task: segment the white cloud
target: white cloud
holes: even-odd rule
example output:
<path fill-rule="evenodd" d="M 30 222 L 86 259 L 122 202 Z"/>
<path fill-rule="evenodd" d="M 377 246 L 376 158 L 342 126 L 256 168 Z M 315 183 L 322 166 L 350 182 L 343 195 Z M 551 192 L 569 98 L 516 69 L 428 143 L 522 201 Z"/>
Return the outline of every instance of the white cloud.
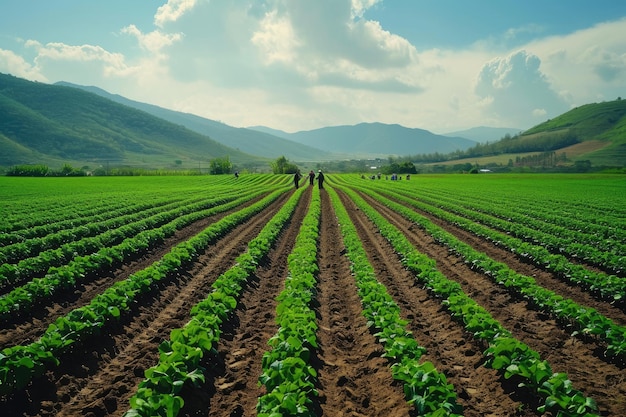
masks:
<path fill-rule="evenodd" d="M 63 80 L 88 85 L 95 85 L 130 98 L 200 115 L 236 126 L 263 125 L 291 131 L 309 129 L 330 125 L 377 121 L 446 132 L 482 125 L 527 128 L 574 106 L 594 101 L 626 96 L 626 39 L 626 20 L 605 23 L 564 36 L 538 38 L 513 51 L 504 48 L 508 41 L 526 33 L 540 34 L 543 28 L 531 25 L 508 30 L 500 43 L 494 39 L 477 42 L 466 50 L 417 50 L 409 41 L 378 22 L 364 17 L 368 8 L 384 6 L 382 0 L 324 0 L 308 1 L 276 0 L 169 0 L 155 11 L 153 25 L 143 26 L 127 21 L 113 33 L 119 49 L 106 49 L 96 44 L 69 45 L 59 42 L 41 43 L 35 40 L 22 43 L 26 52 L 0 50 L 0 71 L 31 79 L 56 81 Z"/>
<path fill-rule="evenodd" d="M 136 38 L 140 46 L 150 52 L 157 53 L 165 47 L 171 45 L 177 41 L 181 40 L 183 35 L 179 33 L 167 34 L 157 30 L 144 34 L 134 25 L 130 25 L 122 29 L 122 33 L 131 35 Z"/>
<path fill-rule="evenodd" d="M 154 18 L 154 22 L 156 26 L 162 28 L 166 23 L 173 22 L 177 20 L 196 5 L 196 0 L 169 0 L 166 4 L 158 8 Z"/>
<path fill-rule="evenodd" d="M 88 61 L 99 61 L 104 63 L 108 66 L 123 67 L 124 58 L 122 54 L 111 53 L 98 46 L 90 45 L 68 45 L 61 43 L 54 42 L 43 45 L 33 41 L 29 41 L 26 45 L 37 49 L 39 59 L 44 58 L 55 60 Z"/>
<path fill-rule="evenodd" d="M 266 65 L 270 65 L 275 62 L 294 63 L 296 56 L 296 48 L 301 45 L 296 36 L 293 28 L 289 19 L 284 16 L 279 17 L 275 9 L 274 11 L 268 12 L 260 22 L 259 29 L 252 34 L 251 41 L 258 49 L 260 56 L 260 61 Z"/>
<path fill-rule="evenodd" d="M 8 73 L 18 77 L 41 82 L 48 82 L 47 78 L 21 56 L 12 51 L 0 49 L 0 72 Z"/>
<path fill-rule="evenodd" d="M 567 105 L 549 83 L 548 78 L 540 71 L 541 59 L 523 50 L 514 53 L 504 58 L 497 58 L 485 64 L 478 77 L 475 90 L 480 97 L 487 97 L 491 99 L 489 105 L 485 106 L 485 110 L 506 123 L 520 122 L 529 127 L 542 121 L 538 117 L 547 114 L 558 114 L 568 109 Z"/>
<path fill-rule="evenodd" d="M 353 18 L 362 17 L 365 12 L 366 11 L 378 3 L 382 3 L 382 0 L 351 0 L 351 14 Z"/>
<path fill-rule="evenodd" d="M 626 18 L 617 21 L 604 23 L 565 36 L 551 37 L 536 41 L 527 45 L 526 49 L 540 57 L 542 62 L 542 69 L 550 81 L 553 88 L 566 98 L 571 106 L 576 106 L 595 101 L 612 100 L 618 96 L 623 95 L 626 84 L 626 39 L 623 35 L 626 31 Z"/>

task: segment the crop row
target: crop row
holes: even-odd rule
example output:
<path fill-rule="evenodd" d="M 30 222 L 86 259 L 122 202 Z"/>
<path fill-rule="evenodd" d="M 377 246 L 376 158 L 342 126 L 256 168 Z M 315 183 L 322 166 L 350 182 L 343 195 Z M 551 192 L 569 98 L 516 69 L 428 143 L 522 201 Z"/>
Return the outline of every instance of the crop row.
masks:
<path fill-rule="evenodd" d="M 435 195 L 446 195 L 470 202 L 475 201 L 477 206 L 499 202 L 502 206 L 511 207 L 520 212 L 532 213 L 537 207 L 541 213 L 552 211 L 560 214 L 561 221 L 566 222 L 571 218 L 593 225 L 602 226 L 611 229 L 618 225 L 624 226 L 626 210 L 619 202 L 624 192 L 623 179 L 618 176 L 593 177 L 577 176 L 546 175 L 537 177 L 517 176 L 505 176 L 475 177 L 469 180 L 451 177 L 450 181 L 429 182 L 437 186 L 424 187 L 424 181 L 411 181 L 411 187 L 420 193 L 431 193 Z"/>
<path fill-rule="evenodd" d="M 131 275 L 125 280 L 116 283 L 94 298 L 88 305 L 73 310 L 66 315 L 55 320 L 38 340 L 28 345 L 19 345 L 3 349 L 0 355 L 0 395 L 8 394 L 25 386 L 33 379 L 43 374 L 48 367 L 58 364 L 60 355 L 67 351 L 69 347 L 99 332 L 108 321 L 117 319 L 123 312 L 128 311 L 132 302 L 140 295 L 153 290 L 158 282 L 168 279 L 172 274 L 191 261 L 210 244 L 232 229 L 263 209 L 285 192 L 284 188 L 275 191 L 255 204 L 229 215 L 216 222 L 194 237 L 176 246 L 160 260 L 145 269 Z"/>
<path fill-rule="evenodd" d="M 166 229 L 181 216 L 186 216 L 187 219 L 194 218 L 194 213 L 234 200 L 243 195 L 258 195 L 259 189 L 268 189 L 265 187 L 257 187 L 243 193 L 237 190 L 229 190 L 216 197 L 210 198 L 203 198 L 196 202 L 188 202 L 188 204 L 179 204 L 173 207 L 164 207 L 160 210 L 146 212 L 127 218 L 121 218 L 110 220 L 105 225 L 93 226 L 103 233 L 97 236 L 88 237 L 75 241 L 55 246 L 58 240 L 54 234 L 50 237 L 52 248 L 40 253 L 36 256 L 24 259 L 15 264 L 7 263 L 0 264 L 0 288 L 18 284 L 28 278 L 45 274 L 52 267 L 63 265 L 75 257 L 97 252 L 102 248 L 119 244 L 129 237 L 134 236 L 143 231 L 161 228 L 164 224 Z M 25 257 L 18 254 L 17 257 Z M 195 215 L 196 219 L 201 218 Z"/>
<path fill-rule="evenodd" d="M 287 260 L 289 273 L 284 288 L 277 298 L 276 319 L 279 328 L 276 334 L 269 339 L 268 344 L 272 348 L 264 353 L 262 361 L 262 372 L 258 380 L 265 388 L 266 393 L 259 397 L 257 405 L 257 417 L 265 417 L 284 415 L 313 416 L 312 399 L 317 393 L 315 386 L 317 372 L 310 363 L 311 351 L 318 347 L 316 332 L 318 328 L 315 311 L 311 308 L 311 302 L 315 295 L 316 275 L 319 270 L 317 262 L 317 245 L 321 212 L 321 201 L 319 189 L 313 191 L 307 214 L 302 223 L 294 246 Z"/>
<path fill-rule="evenodd" d="M 445 201 L 494 216 L 504 220 L 513 221 L 517 223 L 536 225 L 540 229 L 551 229 L 557 232 L 551 234 L 560 234 L 559 227 L 571 232 L 578 232 L 582 240 L 596 240 L 597 244 L 604 244 L 604 242 L 614 242 L 623 245 L 626 241 L 626 230 L 618 226 L 620 217 L 616 217 L 614 210 L 599 212 L 595 210 L 576 210 L 565 204 L 557 204 L 558 209 L 555 210 L 555 206 L 538 199 L 527 201 L 507 203 L 506 205 L 501 204 L 501 200 L 492 196 L 474 195 L 456 195 L 436 190 L 419 189 L 419 198 L 426 197 L 435 202 Z M 607 249 L 612 249 L 610 244 L 606 244 Z"/>
<path fill-rule="evenodd" d="M 594 336 L 606 345 L 606 355 L 622 361 L 626 359 L 626 328 L 618 325 L 592 308 L 581 306 L 574 302 L 538 285 L 534 278 L 520 274 L 510 269 L 506 264 L 494 261 L 483 253 L 460 241 L 455 237 L 403 205 L 394 202 L 370 191 L 363 191 L 422 227 L 438 241 L 459 255 L 473 268 L 479 270 L 498 284 L 503 286 L 513 293 L 526 299 L 540 310 L 556 318 L 568 327 L 572 327 L 584 334 Z"/>
<path fill-rule="evenodd" d="M 536 393 L 539 398 L 543 398 L 543 405 L 539 406 L 538 412 L 550 412 L 564 416 L 592 416 L 597 408 L 594 400 L 585 396 L 579 391 L 573 388 L 565 373 L 554 373 L 547 361 L 541 359 L 539 354 L 517 339 L 484 309 L 464 293 L 460 285 L 450 280 L 437 270 L 435 261 L 422 254 L 415 249 L 401 231 L 392 225 L 361 198 L 355 191 L 345 188 L 341 188 L 374 223 L 383 235 L 396 250 L 402 263 L 409 269 L 424 286 L 442 300 L 452 316 L 463 323 L 467 331 L 489 346 L 484 353 L 487 358 L 486 365 L 503 373 L 505 379 L 513 378 Z"/>
<path fill-rule="evenodd" d="M 264 192 L 257 191 L 235 200 L 218 198 L 211 200 L 211 204 L 201 206 L 199 211 L 192 211 L 188 214 L 184 214 L 190 208 L 180 208 L 179 212 L 165 214 L 157 220 L 151 218 L 132 226 L 126 226 L 110 232 L 127 236 L 121 243 L 107 247 L 104 241 L 90 246 L 92 254 L 81 256 L 75 256 L 68 264 L 58 267 L 48 266 L 48 272 L 43 278 L 35 278 L 25 284 L 14 289 L 0 298 L 0 320 L 7 320 L 12 314 L 17 313 L 23 314 L 29 311 L 36 305 L 48 299 L 58 292 L 74 288 L 79 282 L 83 282 L 98 271 L 105 270 L 137 256 L 174 233 L 177 230 L 201 218 L 234 208 Z M 24 273 L 25 269 L 21 261 L 15 269 L 8 269 L 17 273 Z M 160 227 L 152 229 L 148 227 L 163 223 Z"/>
<path fill-rule="evenodd" d="M 42 226 L 46 228 L 51 227 L 55 230 L 61 230 L 68 227 L 68 223 L 85 224 L 84 220 L 92 216 L 104 215 L 108 212 L 126 207 L 131 209 L 136 206 L 179 202 L 197 196 L 203 196 L 205 191 L 217 195 L 230 192 L 236 189 L 253 189 L 259 186 L 267 186 L 271 188 L 289 184 L 289 179 L 271 175 L 250 175 L 241 177 L 236 181 L 226 176 L 212 176 L 208 182 L 206 177 L 190 178 L 176 184 L 175 193 L 172 193 L 172 181 L 166 178 L 162 179 L 145 177 L 126 178 L 122 177 L 76 178 L 50 179 L 29 181 L 29 187 L 39 183 L 36 189 L 30 191 L 34 198 L 21 198 L 15 201 L 11 200 L 11 186 L 17 187 L 16 194 L 23 195 L 25 186 L 19 178 L 14 178 L 16 185 L 6 185 L 7 197 L 0 208 L 0 246 L 11 243 L 5 235 L 14 234 L 20 240 L 19 235 L 33 233 L 28 229 L 35 229 Z"/>
<path fill-rule="evenodd" d="M 236 307 L 238 299 L 247 280 L 256 269 L 258 263 L 269 251 L 286 223 L 292 215 L 305 188 L 294 193 L 287 202 L 248 245 L 248 251 L 237 258 L 235 265 L 217 278 L 213 285 L 213 290 L 206 298 L 191 309 L 191 320 L 182 328 L 172 330 L 168 341 L 164 341 L 159 347 L 159 363 L 145 371 L 145 378 L 140 384 L 136 392 L 130 400 L 131 408 L 123 415 L 127 417 L 154 417 L 159 416 L 176 417 L 184 404 L 184 400 L 179 394 L 186 385 L 204 381 L 203 367 L 201 362 L 204 356 L 213 353 L 220 336 L 220 325 L 226 320 Z"/>
<path fill-rule="evenodd" d="M 473 205 L 469 208 L 462 207 L 457 199 L 430 198 L 420 195 L 420 201 L 458 215 L 464 218 L 498 230 L 527 242 L 534 243 L 540 242 L 543 247 L 552 253 L 566 255 L 600 267 L 608 271 L 616 273 L 626 273 L 626 246 L 621 240 L 605 237 L 611 231 L 607 228 L 596 234 L 589 234 L 578 230 L 555 225 L 546 221 L 538 221 L 533 210 L 533 217 L 526 215 L 516 215 L 511 212 L 502 210 L 495 202 L 485 205 L 478 211 Z"/>
<path fill-rule="evenodd" d="M 406 327 L 408 323 L 400 317 L 400 309 L 382 284 L 378 281 L 355 228 L 346 210 L 334 189 L 329 187 L 328 191 L 339 222 L 346 250 L 356 282 L 363 307 L 363 313 L 379 342 L 383 344 L 385 349 L 385 355 L 391 363 L 392 377 L 402 382 L 406 400 L 415 407 L 419 415 L 448 415 L 453 416 L 461 414 L 462 408 L 457 403 L 456 394 L 452 385 L 448 383 L 444 374 L 439 372 L 431 362 L 420 362 L 421 357 L 425 351 L 424 347 L 420 346 Z"/>
<path fill-rule="evenodd" d="M 20 239 L 16 239 L 16 243 L 12 243 L 0 248 L 0 264 L 9 263 L 15 263 L 23 259 L 33 257 L 45 250 L 59 248 L 63 245 L 72 243 L 88 237 L 93 237 L 111 230 L 140 221 L 144 221 L 153 216 L 171 212 L 184 214 L 187 210 L 205 206 L 207 202 L 205 197 L 195 196 L 185 200 L 163 204 L 162 202 L 126 207 L 116 210 L 110 210 L 97 216 L 92 216 L 81 219 L 80 224 L 76 224 L 72 219 L 62 223 L 61 230 L 52 229 L 52 225 L 28 229 L 36 231 L 37 236 L 30 238 L 27 233 L 20 234 Z M 71 247 L 68 251 L 72 251 Z"/>
<path fill-rule="evenodd" d="M 80 200 L 81 209 L 73 208 L 64 210 L 51 217 L 47 210 L 35 211 L 28 216 L 28 220 L 34 222 L 40 217 L 39 225 L 25 228 L 17 232 L 7 233 L 0 233 L 0 263 L 12 263 L 18 260 L 33 256 L 44 249 L 57 248 L 63 244 L 100 233 L 108 229 L 115 228 L 122 224 L 128 224 L 135 221 L 139 218 L 146 218 L 155 214 L 177 209 L 184 206 L 197 206 L 208 198 L 239 194 L 241 190 L 213 184 L 210 189 L 211 195 L 207 196 L 197 190 L 185 192 L 178 192 L 174 195 L 154 196 L 149 199 L 122 199 L 123 194 L 109 196 L 106 201 L 114 206 L 110 207 L 105 204 L 96 205 Z M 262 176 L 253 176 L 257 181 L 248 181 L 249 186 L 245 188 L 246 192 L 263 187 L 270 189 L 267 177 L 263 183 L 258 181 Z M 26 220 L 20 217 L 16 222 Z"/>
<path fill-rule="evenodd" d="M 429 204 L 424 203 L 406 191 L 401 193 L 378 188 L 377 190 L 415 208 L 425 211 L 439 218 L 492 242 L 497 245 L 505 248 L 522 259 L 555 274 L 559 277 L 574 284 L 579 285 L 602 298 L 611 302 L 623 303 L 626 299 L 626 280 L 617 276 L 591 270 L 581 265 L 573 263 L 565 256 L 552 253 L 542 246 L 523 241 L 515 237 L 497 231 L 470 220 Z M 427 221 L 419 216 L 421 222 Z"/>
<path fill-rule="evenodd" d="M 66 222 L 81 221 L 82 218 L 102 215 L 113 208 L 117 209 L 135 206 L 136 202 L 130 199 L 123 203 L 114 200 L 102 201 L 100 197 L 95 197 L 90 200 L 82 201 L 86 208 L 78 209 L 75 205 L 76 199 L 69 199 L 65 202 L 55 201 L 53 205 L 47 200 L 39 200 L 39 204 L 25 204 L 18 210 L 7 213 L 0 228 L 0 244 L 7 244 L 12 242 L 16 239 L 21 240 L 20 235 L 25 234 L 41 233 L 39 228 L 43 227 L 47 230 L 61 230 L 66 226 Z"/>

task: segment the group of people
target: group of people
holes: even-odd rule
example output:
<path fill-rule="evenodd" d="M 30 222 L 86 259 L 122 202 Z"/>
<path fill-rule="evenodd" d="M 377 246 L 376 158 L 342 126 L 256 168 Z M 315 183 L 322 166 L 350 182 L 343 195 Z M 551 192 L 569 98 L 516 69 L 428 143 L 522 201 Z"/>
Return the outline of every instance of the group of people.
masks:
<path fill-rule="evenodd" d="M 313 170 L 311 170 L 308 175 L 309 180 L 309 184 L 312 186 L 314 184 L 314 180 L 317 178 L 318 182 L 319 189 L 323 189 L 324 175 L 321 169 L 318 172 L 317 177 L 316 176 Z M 293 178 L 295 189 L 299 188 L 300 179 L 302 178 L 302 175 L 299 170 L 294 173 L 294 178 Z"/>
<path fill-rule="evenodd" d="M 402 180 L 402 176 L 398 176 L 398 175 L 394 173 L 390 176 L 392 181 L 398 180 Z M 371 175 L 369 178 L 373 180 L 377 179 L 377 177 L 380 181 L 381 177 L 381 174 L 379 173 L 376 175 Z M 410 174 L 406 174 L 406 180 L 410 180 Z M 364 179 L 366 178 L 364 174 L 361 174 L 361 178 Z M 389 179 L 388 175 L 385 175 L 385 180 Z"/>

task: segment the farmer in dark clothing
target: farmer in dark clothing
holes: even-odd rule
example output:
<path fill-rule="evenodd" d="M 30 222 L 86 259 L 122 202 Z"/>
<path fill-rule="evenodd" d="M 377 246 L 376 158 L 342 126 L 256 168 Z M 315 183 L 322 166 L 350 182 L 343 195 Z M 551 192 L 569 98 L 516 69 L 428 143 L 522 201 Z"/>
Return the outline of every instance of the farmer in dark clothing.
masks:
<path fill-rule="evenodd" d="M 299 170 L 295 172 L 293 179 L 295 188 L 299 188 L 299 183 L 301 176 L 300 172 Z"/>
<path fill-rule="evenodd" d="M 318 172 L 317 178 L 318 180 L 318 185 L 320 189 L 323 189 L 324 175 L 320 169 Z"/>
<path fill-rule="evenodd" d="M 309 182 L 311 186 L 314 184 L 315 174 L 313 170 L 311 170 L 308 175 L 309 177 Z"/>

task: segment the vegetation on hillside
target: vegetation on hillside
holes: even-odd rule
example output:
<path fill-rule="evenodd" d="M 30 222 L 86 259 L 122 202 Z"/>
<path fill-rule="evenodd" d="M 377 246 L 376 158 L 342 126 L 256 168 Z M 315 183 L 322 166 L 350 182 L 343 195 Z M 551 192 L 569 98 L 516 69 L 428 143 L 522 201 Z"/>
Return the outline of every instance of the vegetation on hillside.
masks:
<path fill-rule="evenodd" d="M 498 141 L 478 144 L 464 151 L 457 151 L 446 154 L 436 153 L 409 156 L 407 159 L 419 164 L 434 164 L 459 160 L 458 164 L 448 164 L 444 167 L 439 166 L 438 170 L 466 170 L 477 163 L 469 160 L 493 156 L 508 155 L 504 163 L 492 163 L 491 167 L 508 168 L 517 168 L 526 167 L 578 171 L 588 171 L 592 166 L 601 167 L 626 167 L 626 101 L 619 98 L 614 101 L 589 104 L 575 108 L 555 118 L 540 124 L 518 135 L 506 135 Z M 567 155 L 566 148 L 588 141 L 604 142 L 596 150 L 571 159 Z"/>
<path fill-rule="evenodd" d="M 293 173 L 300 167 L 283 156 L 276 160 L 249 155 L 182 126 L 78 88 L 32 82 L 0 73 L 0 171 L 21 175 L 39 173 L 41 166 L 52 167 L 45 175 L 63 173 L 67 166 L 80 166 L 73 176 L 81 172 L 97 175 L 141 175 L 160 172 L 201 173 L 230 173 L 234 171 Z M 620 170 L 626 169 L 626 101 L 619 98 L 613 101 L 583 105 L 516 135 L 506 135 L 498 141 L 476 144 L 470 148 L 447 153 L 420 154 L 373 159 L 357 159 L 349 160 L 300 162 L 307 169 L 316 167 L 338 172 L 368 172 L 372 170 L 385 173 L 442 172 L 475 172 L 487 168 L 504 172 L 530 170 L 583 172 L 608 168 Z M 334 141 L 359 140 L 363 143 L 381 142 L 382 124 L 373 124 L 378 130 L 366 130 L 363 123 L 357 131 L 348 126 L 340 127 L 344 135 Z M 402 136 L 398 129 L 395 139 Z"/>
<path fill-rule="evenodd" d="M 0 166 L 10 166 L 18 164 L 58 164 L 95 165 L 109 163 L 119 166 L 127 165 L 157 168 L 169 165 L 177 167 L 176 161 L 183 161 L 196 166 L 200 163 L 208 164 L 211 159 L 229 156 L 236 163 L 259 165 L 263 160 L 216 142 L 208 137 L 140 111 L 75 88 L 32 82 L 0 73 L 0 143 L 8 150 L 0 155 Z"/>

